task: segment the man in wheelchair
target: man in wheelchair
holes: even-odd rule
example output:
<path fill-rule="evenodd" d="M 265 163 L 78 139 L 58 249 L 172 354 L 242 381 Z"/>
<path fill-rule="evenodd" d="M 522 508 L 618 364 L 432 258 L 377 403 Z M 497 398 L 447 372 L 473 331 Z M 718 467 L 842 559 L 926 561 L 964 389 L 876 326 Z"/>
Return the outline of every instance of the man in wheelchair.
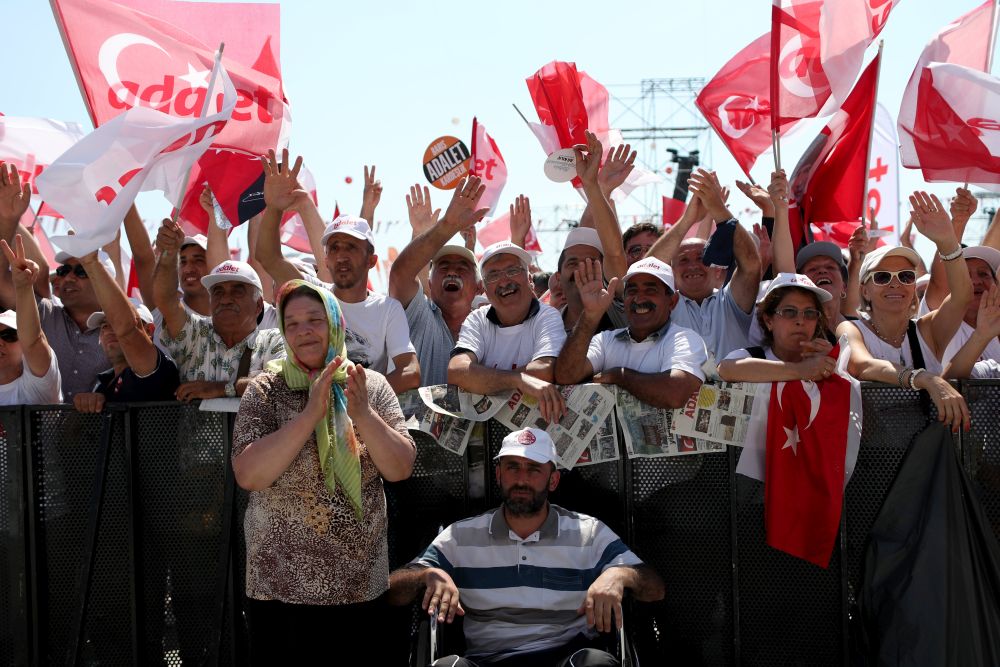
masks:
<path fill-rule="evenodd" d="M 397 604 L 414 599 L 422 586 L 426 589 L 421 605 L 440 622 L 450 622 L 462 615 L 468 655 L 440 658 L 433 665 L 547 667 L 560 666 L 587 667 L 619 664 L 610 654 L 593 648 L 598 632 L 611 632 L 621 626 L 623 596 L 626 589 L 638 601 L 657 601 L 664 597 L 664 584 L 654 570 L 642 562 L 611 529 L 597 519 L 548 503 L 548 495 L 558 487 L 557 453 L 548 433 L 532 428 L 511 432 L 503 441 L 497 460 L 496 474 L 503 501 L 501 508 L 453 524 L 444 530 L 419 557 L 390 576 L 390 599 Z"/>

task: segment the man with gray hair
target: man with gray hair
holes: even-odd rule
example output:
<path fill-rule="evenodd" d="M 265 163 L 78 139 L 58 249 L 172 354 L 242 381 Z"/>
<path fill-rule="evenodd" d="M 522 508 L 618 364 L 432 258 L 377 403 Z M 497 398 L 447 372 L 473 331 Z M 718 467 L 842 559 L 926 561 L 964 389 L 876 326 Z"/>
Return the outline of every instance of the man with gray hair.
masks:
<path fill-rule="evenodd" d="M 283 341 L 279 329 L 258 329 L 258 318 L 263 311 L 262 287 L 258 274 L 246 263 L 232 260 L 221 263 L 200 280 L 209 293 L 211 316 L 207 317 L 187 310 L 181 305 L 177 290 L 177 255 L 185 235 L 176 223 L 165 220 L 158 238 L 162 253 L 154 274 L 154 294 L 156 305 L 163 314 L 165 326 L 159 338 L 179 367 L 182 383 L 176 393 L 178 400 L 186 400 L 241 396 L 250 377 L 262 371 L 266 362 L 285 356 Z"/>

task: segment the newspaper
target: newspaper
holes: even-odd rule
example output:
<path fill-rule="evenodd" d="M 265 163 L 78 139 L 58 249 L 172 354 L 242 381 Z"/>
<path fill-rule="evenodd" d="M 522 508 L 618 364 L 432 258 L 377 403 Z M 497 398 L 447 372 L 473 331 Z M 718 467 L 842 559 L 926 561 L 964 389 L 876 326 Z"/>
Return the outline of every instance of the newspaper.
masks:
<path fill-rule="evenodd" d="M 460 456 L 464 455 L 471 433 L 476 422 L 462 417 L 450 416 L 442 411 L 436 411 L 430 408 L 421 395 L 420 390 L 412 390 L 399 395 L 400 405 L 408 428 L 421 431 L 431 436 L 438 445 Z"/>
<path fill-rule="evenodd" d="M 502 408 L 509 398 L 509 394 L 489 396 L 467 392 L 454 385 L 443 384 L 421 387 L 417 390 L 424 403 L 432 410 L 440 414 L 456 418 L 462 418 L 474 421 L 485 421 L 491 418 Z"/>
<path fill-rule="evenodd" d="M 614 406 L 615 398 L 612 391 L 600 384 L 585 384 L 559 387 L 566 402 L 567 414 L 557 423 L 551 424 L 542 418 L 535 398 L 516 391 L 494 417 L 497 421 L 514 430 L 530 427 L 535 427 L 546 431 L 553 439 L 562 467 L 571 470 L 605 423 Z"/>
<path fill-rule="evenodd" d="M 706 440 L 726 445 L 743 446 L 753 409 L 754 397 L 758 387 L 757 383 L 738 382 L 734 383 L 720 382 L 716 384 L 703 384 L 697 394 L 693 395 L 682 409 L 675 411 L 673 419 L 673 428 L 676 435 Z"/>
<path fill-rule="evenodd" d="M 725 451 L 725 445 L 699 437 L 677 434 L 676 421 L 681 411 L 665 409 L 646 404 L 624 390 L 617 389 L 617 411 L 622 430 L 626 452 L 630 458 L 663 457 L 721 451 Z"/>
<path fill-rule="evenodd" d="M 614 411 L 609 411 L 604 423 L 598 431 L 594 440 L 583 452 L 576 463 L 576 467 L 619 460 L 618 441 L 616 423 L 614 417 Z"/>

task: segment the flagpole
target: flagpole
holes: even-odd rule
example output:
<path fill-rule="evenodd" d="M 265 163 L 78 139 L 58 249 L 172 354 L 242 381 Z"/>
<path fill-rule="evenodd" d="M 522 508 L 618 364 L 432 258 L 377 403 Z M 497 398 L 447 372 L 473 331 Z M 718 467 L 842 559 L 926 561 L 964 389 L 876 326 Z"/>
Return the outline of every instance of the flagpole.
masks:
<path fill-rule="evenodd" d="M 781 23 L 778 19 L 779 5 L 780 0 L 772 0 L 772 22 L 770 41 L 770 91 L 772 150 L 774 159 L 775 171 L 780 171 L 781 167 L 779 123 L 780 117 L 780 92 L 778 68 L 778 61 L 780 53 L 780 27 Z"/>
<path fill-rule="evenodd" d="M 992 65 L 994 52 L 996 44 L 997 30 L 997 2 L 994 1 L 993 6 L 992 19 L 991 23 L 992 27 L 989 48 L 986 59 L 985 72 L 987 75 L 991 74 Z"/>
<path fill-rule="evenodd" d="M 530 131 L 531 129 L 531 125 L 530 123 L 516 105 L 516 104 L 512 103 L 512 106 L 528 127 Z"/>
<path fill-rule="evenodd" d="M 212 94 L 219 70 L 221 67 L 221 59 L 224 48 L 224 42 L 221 42 L 215 56 L 215 61 L 209 83 L 206 92 L 206 96 L 200 112 L 197 118 L 202 118 L 207 114 L 211 103 Z M 189 167 L 185 176 L 181 190 L 174 208 L 174 213 L 171 218 L 171 222 L 176 223 L 181 211 L 184 197 L 186 194 L 194 164 L 193 162 Z"/>
<path fill-rule="evenodd" d="M 868 195 L 868 184 L 870 168 L 870 160 L 872 149 L 875 124 L 875 116 L 877 109 L 877 98 L 881 69 L 881 57 L 885 40 L 879 40 L 878 51 L 876 57 L 878 60 L 878 66 L 876 70 L 875 79 L 874 99 L 872 103 L 872 117 L 870 125 L 868 144 L 864 166 L 864 172 L 862 186 L 862 201 L 861 224 L 865 225 L 867 217 L 869 200 Z"/>

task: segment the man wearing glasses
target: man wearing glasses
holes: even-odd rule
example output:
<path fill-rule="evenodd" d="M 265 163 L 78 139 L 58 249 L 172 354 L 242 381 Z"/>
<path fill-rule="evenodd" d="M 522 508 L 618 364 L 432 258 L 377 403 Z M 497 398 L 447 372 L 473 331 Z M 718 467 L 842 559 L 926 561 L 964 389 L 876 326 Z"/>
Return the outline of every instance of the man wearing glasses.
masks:
<path fill-rule="evenodd" d="M 671 322 L 671 314 L 678 300 L 672 271 L 669 265 L 655 258 L 647 258 L 632 265 L 625 274 L 624 301 L 629 327 L 594 334 L 613 297 L 617 279 L 604 287 L 600 262 L 589 260 L 576 270 L 576 279 L 585 311 L 565 343 L 556 363 L 555 378 L 561 385 L 589 381 L 592 376 L 594 382 L 617 385 L 648 404 L 667 409 L 681 408 L 706 379 L 702 367 L 707 360 L 706 345 L 696 332 Z"/>
<path fill-rule="evenodd" d="M 562 396 L 553 383 L 555 359 L 565 341 L 565 332 L 558 311 L 537 301 L 532 291 L 528 275 L 530 256 L 523 249 L 508 241 L 501 241 L 486 248 L 480 261 L 480 271 L 490 307 L 473 310 L 463 324 L 448 367 L 448 382 L 469 391 L 481 394 L 495 394 L 516 390 L 537 398 L 542 416 L 550 421 L 558 421 L 563 415 L 565 406 Z"/>

